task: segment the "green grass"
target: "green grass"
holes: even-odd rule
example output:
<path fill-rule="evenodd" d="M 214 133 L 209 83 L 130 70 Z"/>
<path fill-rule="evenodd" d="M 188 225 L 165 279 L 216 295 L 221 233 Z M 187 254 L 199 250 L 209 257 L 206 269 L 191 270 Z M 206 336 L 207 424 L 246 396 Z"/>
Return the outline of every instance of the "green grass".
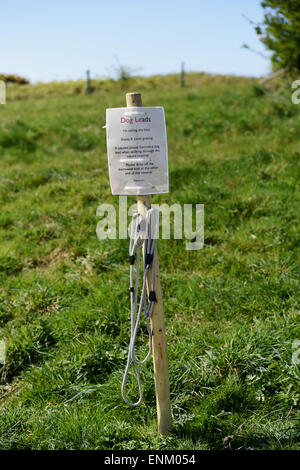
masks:
<path fill-rule="evenodd" d="M 123 403 L 120 390 L 129 339 L 128 244 L 126 240 L 98 240 L 95 233 L 97 223 L 96 210 L 100 203 L 109 202 L 118 207 L 118 198 L 111 195 L 108 178 L 104 124 L 106 107 L 124 106 L 124 92 L 118 83 L 96 88 L 93 95 L 73 94 L 73 83 L 50 93 L 51 84 L 8 90 L 8 104 L 0 107 L 0 325 L 7 349 L 7 359 L 1 370 L 0 401 L 0 449 L 299 449 L 299 367 L 292 362 L 293 341 L 299 338 L 299 245 L 300 107 L 291 104 L 289 84 L 278 92 L 267 93 L 249 79 L 196 75 L 187 76 L 187 88 L 180 89 L 172 77 L 154 78 L 139 82 L 145 106 L 165 106 L 169 144 L 170 194 L 153 197 L 156 202 L 205 203 L 205 245 L 202 251 L 185 251 L 185 240 L 158 240 L 159 253 L 167 330 L 174 432 L 162 439 L 156 432 L 156 414 L 152 364 L 148 362 L 142 373 L 144 400 L 139 409 L 131 409 Z M 142 351 L 146 350 L 146 340 L 139 345 Z M 133 382 L 130 387 L 133 394 L 137 389 Z M 132 82 L 128 91 L 134 91 Z"/>

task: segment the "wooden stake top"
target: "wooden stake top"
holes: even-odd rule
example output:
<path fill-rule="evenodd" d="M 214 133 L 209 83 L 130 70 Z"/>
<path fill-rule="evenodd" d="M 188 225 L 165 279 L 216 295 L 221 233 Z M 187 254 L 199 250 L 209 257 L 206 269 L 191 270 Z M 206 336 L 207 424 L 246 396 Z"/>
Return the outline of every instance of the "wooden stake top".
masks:
<path fill-rule="evenodd" d="M 138 107 L 142 106 L 142 100 L 141 93 L 135 92 L 131 92 L 133 93 L 127 93 L 126 96 L 126 103 L 127 107 Z"/>

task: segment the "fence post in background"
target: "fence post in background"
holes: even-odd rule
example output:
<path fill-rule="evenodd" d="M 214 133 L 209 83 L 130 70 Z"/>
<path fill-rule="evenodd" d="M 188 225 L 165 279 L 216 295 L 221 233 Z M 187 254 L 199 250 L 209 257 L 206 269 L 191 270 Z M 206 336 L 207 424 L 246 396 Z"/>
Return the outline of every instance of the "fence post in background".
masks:
<path fill-rule="evenodd" d="M 185 85 L 185 72 L 184 67 L 185 65 L 183 61 L 181 64 L 181 87 L 184 87 Z"/>
<path fill-rule="evenodd" d="M 155 382 L 158 428 L 159 432 L 164 435 L 168 433 L 171 429 L 171 411 L 170 394 L 167 351 L 167 347 L 163 309 L 162 296 L 158 260 L 157 252 L 155 257 L 156 261 L 154 266 L 155 272 L 154 289 L 157 301 L 155 302 L 151 319 L 152 346 L 154 370 L 154 378 Z M 151 208 L 151 195 L 137 196 L 137 207 L 138 211 L 146 221 L 147 209 Z M 140 93 L 126 93 L 126 101 L 127 107 L 138 107 L 142 106 L 142 99 Z M 151 275 L 151 270 L 149 268 L 147 278 L 147 289 L 149 294 Z"/>
<path fill-rule="evenodd" d="M 5 104 L 6 102 L 6 83 L 0 79 L 0 104 Z"/>
<path fill-rule="evenodd" d="M 90 77 L 90 70 L 87 70 L 87 83 L 86 94 L 90 94 L 92 91 Z"/>

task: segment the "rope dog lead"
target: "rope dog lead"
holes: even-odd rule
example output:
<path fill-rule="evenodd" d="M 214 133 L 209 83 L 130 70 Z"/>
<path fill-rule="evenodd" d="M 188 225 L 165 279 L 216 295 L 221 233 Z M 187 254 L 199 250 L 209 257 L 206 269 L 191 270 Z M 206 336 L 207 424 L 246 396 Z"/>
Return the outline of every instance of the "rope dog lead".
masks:
<path fill-rule="evenodd" d="M 136 213 L 132 217 L 129 251 L 130 275 L 130 287 L 129 287 L 131 307 L 131 332 L 127 363 L 123 378 L 121 391 L 123 399 L 128 406 L 135 407 L 140 406 L 142 399 L 142 390 L 140 374 L 138 366 L 144 364 L 151 355 L 151 330 L 149 320 L 152 314 L 156 297 L 154 289 L 154 271 L 156 251 L 156 240 L 158 235 L 159 225 L 159 211 L 154 208 L 147 210 L 145 225 L 142 214 Z M 148 352 L 144 359 L 140 361 L 136 359 L 135 350 L 136 340 L 141 318 L 141 313 L 143 309 L 149 340 Z M 131 363 L 131 361 L 134 367 L 138 385 L 139 393 L 139 398 L 135 403 L 131 403 L 127 398 L 125 392 L 125 387 Z M 141 295 L 138 303 L 139 270 L 140 258 L 140 250 L 144 244 L 143 271 L 143 277 Z M 146 286 L 147 274 L 150 267 L 152 267 L 151 273 L 149 297 L 146 300 Z M 135 286 L 134 283 L 134 265 L 136 257 L 136 267 Z M 141 230 L 144 223 L 145 231 Z"/>

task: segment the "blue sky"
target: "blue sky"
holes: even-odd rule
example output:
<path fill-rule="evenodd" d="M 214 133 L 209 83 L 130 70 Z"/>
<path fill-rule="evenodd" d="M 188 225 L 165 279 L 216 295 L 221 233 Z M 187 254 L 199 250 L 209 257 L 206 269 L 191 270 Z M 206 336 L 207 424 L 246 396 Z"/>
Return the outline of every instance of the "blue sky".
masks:
<path fill-rule="evenodd" d="M 241 47 L 245 43 L 257 50 L 265 52 L 252 27 L 243 16 L 244 15 L 255 21 L 262 20 L 262 10 L 259 0 L 133 0 L 127 1 L 123 0 L 19 0 L 7 1 L 1 0 L 0 5 L 0 73 L 15 73 L 26 77 L 33 81 L 67 80 L 85 77 L 85 70 L 91 69 L 92 76 L 102 77 L 112 75 L 111 67 L 117 55 L 121 63 L 134 69 L 139 69 L 139 74 L 150 75 L 159 73 L 164 74 L 179 71 L 181 61 L 185 62 L 187 70 L 239 75 L 258 76 L 268 73 L 270 69 L 269 61 Z"/>

